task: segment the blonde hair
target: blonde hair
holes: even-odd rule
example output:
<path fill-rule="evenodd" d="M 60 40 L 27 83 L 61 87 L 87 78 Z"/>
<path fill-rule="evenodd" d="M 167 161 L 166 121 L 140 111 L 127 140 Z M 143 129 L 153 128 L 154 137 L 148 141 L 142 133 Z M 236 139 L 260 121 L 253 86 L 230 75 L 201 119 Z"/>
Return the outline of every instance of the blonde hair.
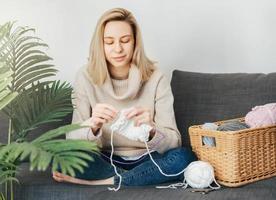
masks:
<path fill-rule="evenodd" d="M 141 79 L 143 82 L 148 80 L 156 68 L 153 61 L 152 61 L 146 56 L 143 45 L 141 33 L 138 25 L 136 20 L 130 11 L 122 8 L 115 8 L 105 12 L 99 20 L 92 38 L 90 46 L 90 50 L 88 62 L 88 72 L 94 83 L 98 85 L 102 85 L 106 79 L 108 71 L 107 62 L 105 58 L 104 49 L 103 39 L 104 29 L 106 24 L 111 21 L 124 21 L 130 24 L 134 35 L 135 44 L 134 51 L 132 59 L 132 63 L 137 66 L 141 73 Z"/>

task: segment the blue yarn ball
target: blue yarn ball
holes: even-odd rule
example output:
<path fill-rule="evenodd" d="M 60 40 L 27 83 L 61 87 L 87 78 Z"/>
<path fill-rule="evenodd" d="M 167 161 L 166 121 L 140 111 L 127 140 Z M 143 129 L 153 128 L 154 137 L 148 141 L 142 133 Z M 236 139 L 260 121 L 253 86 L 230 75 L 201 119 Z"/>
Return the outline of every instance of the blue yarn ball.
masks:
<path fill-rule="evenodd" d="M 224 123 L 219 126 L 217 130 L 220 131 L 234 131 L 241 130 L 249 128 L 249 126 L 244 123 L 239 121 L 240 120 L 231 120 L 233 121 L 229 121 Z"/>

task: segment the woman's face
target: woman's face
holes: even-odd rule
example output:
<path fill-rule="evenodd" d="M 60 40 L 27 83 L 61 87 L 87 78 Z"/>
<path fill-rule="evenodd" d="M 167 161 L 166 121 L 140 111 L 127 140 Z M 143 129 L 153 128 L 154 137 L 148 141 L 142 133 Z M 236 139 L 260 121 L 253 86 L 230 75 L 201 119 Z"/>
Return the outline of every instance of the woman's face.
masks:
<path fill-rule="evenodd" d="M 111 67 L 120 68 L 125 67 L 129 67 L 132 59 L 134 48 L 134 37 L 133 32 L 131 27 L 127 22 L 121 21 L 111 21 L 106 24 L 104 31 L 104 47 L 105 57 Z"/>

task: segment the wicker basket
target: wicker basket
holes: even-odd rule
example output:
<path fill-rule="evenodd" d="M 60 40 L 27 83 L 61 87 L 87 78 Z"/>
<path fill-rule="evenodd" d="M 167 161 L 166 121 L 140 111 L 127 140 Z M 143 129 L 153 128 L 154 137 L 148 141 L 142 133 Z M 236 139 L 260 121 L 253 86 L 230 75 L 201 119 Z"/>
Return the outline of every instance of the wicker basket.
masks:
<path fill-rule="evenodd" d="M 237 131 L 216 131 L 201 129 L 202 125 L 197 125 L 189 127 L 189 132 L 192 148 L 198 157 L 199 160 L 207 161 L 214 167 L 216 179 L 220 184 L 231 187 L 235 187 L 271 177 L 276 176 L 276 126 L 269 126 L 269 127 L 245 129 Z M 208 146 L 203 144 L 202 140 L 203 136 L 214 137 L 216 146 Z M 218 125 L 231 120 L 215 122 Z M 242 122 L 244 122 L 244 118 L 237 118 Z"/>

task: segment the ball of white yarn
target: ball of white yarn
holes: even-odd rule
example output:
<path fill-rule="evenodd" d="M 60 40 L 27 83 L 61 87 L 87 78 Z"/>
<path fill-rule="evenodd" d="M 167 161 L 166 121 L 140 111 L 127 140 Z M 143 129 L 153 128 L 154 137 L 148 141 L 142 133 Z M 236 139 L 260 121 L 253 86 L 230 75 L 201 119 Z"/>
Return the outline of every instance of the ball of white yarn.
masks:
<path fill-rule="evenodd" d="M 217 130 L 218 127 L 219 126 L 214 123 L 207 122 L 203 124 L 202 127 L 203 129 L 212 130 Z"/>
<path fill-rule="evenodd" d="M 184 173 L 185 179 L 188 185 L 189 185 L 193 188 L 199 188 L 201 189 L 209 187 L 210 185 L 214 180 L 214 169 L 208 162 L 202 161 L 194 161 L 188 165 Z"/>

